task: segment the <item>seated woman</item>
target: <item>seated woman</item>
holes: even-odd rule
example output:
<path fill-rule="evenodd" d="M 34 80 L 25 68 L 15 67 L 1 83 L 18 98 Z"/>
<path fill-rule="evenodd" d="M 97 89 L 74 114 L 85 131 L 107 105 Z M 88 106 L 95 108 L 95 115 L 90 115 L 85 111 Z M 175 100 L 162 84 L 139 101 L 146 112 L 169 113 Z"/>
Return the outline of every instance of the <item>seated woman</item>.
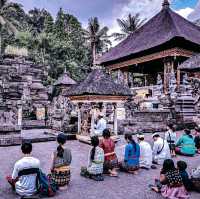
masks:
<path fill-rule="evenodd" d="M 176 144 L 176 153 L 181 155 L 190 156 L 194 156 L 196 152 L 196 149 L 194 139 L 192 135 L 191 136 L 191 131 L 189 129 L 185 129 L 184 132 L 185 132 L 179 139 Z"/>
<path fill-rule="evenodd" d="M 111 175 L 109 176 L 116 177 L 117 175 L 116 169 L 118 166 L 118 160 L 115 151 L 115 145 L 114 141 L 110 138 L 110 131 L 109 129 L 105 129 L 103 132 L 103 139 L 100 143 L 100 147 L 104 150 L 104 173 L 108 173 Z"/>
<path fill-rule="evenodd" d="M 59 144 L 56 151 L 53 152 L 53 159 L 51 168 L 51 172 L 50 177 L 54 180 L 57 185 L 61 187 L 69 184 L 70 180 L 70 166 L 72 159 L 72 157 L 70 149 L 65 148 L 64 145 L 66 142 L 67 138 L 65 134 L 63 133 L 62 133 L 58 135 L 57 140 L 58 144 Z"/>
<path fill-rule="evenodd" d="M 176 199 L 183 198 L 181 199 L 189 198 L 189 196 L 183 184 L 182 179 L 178 171 L 175 167 L 173 160 L 169 159 L 166 159 L 163 164 L 163 168 L 161 169 L 160 178 L 159 180 L 156 180 L 157 184 L 157 186 L 151 186 L 152 190 L 158 193 L 162 193 L 160 194 L 165 198 L 172 199 Z M 161 184 L 158 186 L 159 182 Z"/>
<path fill-rule="evenodd" d="M 129 172 L 135 174 L 137 174 L 137 170 L 139 170 L 139 165 L 140 149 L 139 144 L 136 143 L 132 137 L 132 135 L 130 134 L 125 134 L 125 139 L 127 143 L 125 150 L 124 161 L 119 164 L 121 172 L 122 171 Z"/>
<path fill-rule="evenodd" d="M 81 176 L 85 177 L 90 178 L 97 181 L 103 181 L 103 171 L 104 157 L 104 153 L 103 149 L 99 147 L 99 140 L 98 136 L 94 136 L 92 137 L 91 138 L 91 144 L 93 147 L 90 152 L 89 155 L 88 162 L 88 166 L 86 167 L 82 167 L 81 170 Z"/>

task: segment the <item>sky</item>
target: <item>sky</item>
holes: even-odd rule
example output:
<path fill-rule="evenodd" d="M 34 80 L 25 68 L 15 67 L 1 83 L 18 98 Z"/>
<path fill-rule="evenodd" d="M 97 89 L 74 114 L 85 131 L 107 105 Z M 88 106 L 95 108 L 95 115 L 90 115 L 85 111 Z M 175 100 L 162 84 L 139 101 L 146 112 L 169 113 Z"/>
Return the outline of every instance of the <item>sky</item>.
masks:
<path fill-rule="evenodd" d="M 34 7 L 47 9 L 55 18 L 57 11 L 61 6 L 65 12 L 75 15 L 83 25 L 86 28 L 89 17 L 98 17 L 100 22 L 102 26 L 107 26 L 110 28 L 110 32 L 117 32 L 120 30 L 118 25 L 116 21 L 117 18 L 125 18 L 129 13 L 133 14 L 140 13 L 141 17 L 149 19 L 154 15 L 160 11 L 163 0 L 11 0 L 9 1 L 17 2 L 23 5 L 24 9 L 27 11 L 34 8 Z M 200 18 L 200 0 L 169 0 L 171 4 L 171 8 L 184 17 L 192 21 Z"/>

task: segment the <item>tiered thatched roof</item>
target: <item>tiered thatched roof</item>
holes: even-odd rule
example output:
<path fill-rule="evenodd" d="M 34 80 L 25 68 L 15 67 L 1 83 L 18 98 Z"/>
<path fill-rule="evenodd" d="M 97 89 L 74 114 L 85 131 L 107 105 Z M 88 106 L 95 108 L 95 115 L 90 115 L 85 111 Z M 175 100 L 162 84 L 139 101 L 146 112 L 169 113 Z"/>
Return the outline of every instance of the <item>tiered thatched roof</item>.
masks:
<path fill-rule="evenodd" d="M 200 54 L 198 54 L 190 58 L 181 64 L 178 68 L 178 69 L 188 71 L 200 71 Z"/>
<path fill-rule="evenodd" d="M 119 61 L 122 59 L 127 59 L 131 56 L 136 56 L 140 53 L 147 53 L 147 51 L 157 50 L 163 48 L 163 46 L 178 45 L 177 41 L 181 41 L 181 44 L 185 44 L 186 48 L 188 43 L 196 46 L 196 49 L 200 44 L 200 27 L 190 22 L 173 11 L 169 7 L 168 1 L 164 1 L 162 10 L 139 29 L 130 35 L 124 40 L 116 46 L 102 56 L 97 63 L 105 65 L 106 63 Z"/>
<path fill-rule="evenodd" d="M 58 79 L 54 84 L 55 86 L 68 85 L 75 85 L 76 83 L 76 81 L 75 81 L 71 78 L 68 76 L 67 72 L 64 72 Z"/>
<path fill-rule="evenodd" d="M 115 96 L 130 96 L 131 94 L 131 90 L 127 87 L 124 86 L 120 84 L 115 83 L 111 76 L 105 73 L 100 69 L 94 69 L 83 82 L 79 83 L 80 84 L 76 86 L 69 90 L 66 94 L 66 95 L 73 96 L 93 95 Z"/>

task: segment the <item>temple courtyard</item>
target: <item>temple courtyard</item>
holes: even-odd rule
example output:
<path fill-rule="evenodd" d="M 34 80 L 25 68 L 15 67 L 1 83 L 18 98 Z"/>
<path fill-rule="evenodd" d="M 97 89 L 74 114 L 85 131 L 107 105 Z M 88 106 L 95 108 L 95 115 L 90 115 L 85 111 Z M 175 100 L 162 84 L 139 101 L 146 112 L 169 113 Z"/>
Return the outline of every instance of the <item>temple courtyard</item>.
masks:
<path fill-rule="evenodd" d="M 57 199 L 93 199 L 97 198 L 110 199 L 110 198 L 121 199 L 125 198 L 128 199 L 146 199 L 163 198 L 159 195 L 149 190 L 148 185 L 149 184 L 153 183 L 154 179 L 159 176 L 160 167 L 156 170 L 148 170 L 150 171 L 140 170 L 139 175 L 134 175 L 123 173 L 119 173 L 119 178 L 113 178 L 106 176 L 104 182 L 97 182 L 84 178 L 79 175 L 81 166 L 87 165 L 87 161 L 88 153 L 90 146 L 76 141 L 68 141 L 65 145 L 72 150 L 72 154 L 73 158 L 71 168 L 72 175 L 70 185 L 67 190 L 59 191 L 54 198 Z M 0 155 L 1 159 L 0 170 L 0 199 L 16 199 L 20 198 L 13 193 L 5 179 L 5 175 L 11 174 L 13 166 L 16 160 L 20 159 L 22 155 L 20 150 L 20 146 L 13 146 L 11 147 L 4 147 L 0 148 Z M 53 140 L 52 142 L 34 143 L 33 146 L 33 156 L 37 157 L 41 161 L 41 165 L 42 169 L 45 173 L 49 172 L 51 161 L 51 153 L 55 150 L 57 145 Z M 197 156 L 190 158 L 177 156 L 179 157 L 173 159 L 176 161 L 179 160 L 185 160 L 188 164 L 189 168 L 188 171 L 200 164 L 200 155 L 195 155 Z M 121 137 L 121 141 L 117 143 L 116 149 L 119 159 L 122 159 L 123 155 L 123 147 L 125 143 L 123 137 Z M 199 193 L 191 193 L 191 199 L 195 199 L 199 198 Z M 151 141 L 151 135 L 146 136 L 149 141 Z"/>

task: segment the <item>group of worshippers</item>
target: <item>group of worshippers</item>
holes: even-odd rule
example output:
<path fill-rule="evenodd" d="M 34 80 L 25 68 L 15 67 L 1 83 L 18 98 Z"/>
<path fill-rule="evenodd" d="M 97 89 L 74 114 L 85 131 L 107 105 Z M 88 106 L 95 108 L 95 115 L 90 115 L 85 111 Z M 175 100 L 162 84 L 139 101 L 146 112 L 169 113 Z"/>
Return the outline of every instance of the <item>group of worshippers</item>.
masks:
<path fill-rule="evenodd" d="M 152 136 L 154 142 L 152 147 L 145 139 L 144 134 L 138 134 L 137 137 L 138 142 L 136 142 L 131 134 L 125 134 L 124 138 L 126 142 L 123 159 L 120 162 L 115 151 L 115 144 L 111 137 L 111 133 L 109 129 L 105 128 L 102 134 L 103 138 L 101 139 L 96 135 L 91 137 L 91 143 L 92 147 L 88 156 L 88 165 L 81 168 L 81 176 L 98 181 L 104 181 L 104 174 L 114 177 L 118 177 L 118 171 L 127 172 L 131 174 L 137 174 L 140 169 L 156 169 L 158 164 L 163 164 L 159 179 L 157 179 L 155 185 L 151 187 L 154 191 L 162 193 L 163 197 L 174 198 L 180 198 L 178 197 L 173 197 L 177 194 L 184 198 L 188 197 L 187 191 L 184 186 L 188 181 L 192 181 L 185 172 L 188 164 L 181 162 L 176 168 L 172 159 L 170 158 L 177 152 L 183 155 L 193 156 L 197 152 L 199 152 L 199 142 L 194 142 L 200 140 L 198 136 L 200 131 L 196 128 L 196 135 L 195 140 L 192 136 L 190 130 L 186 129 L 181 137 L 177 140 L 175 140 L 175 135 L 172 126 L 169 126 L 164 139 L 158 133 L 154 133 Z M 41 169 L 39 160 L 31 156 L 32 148 L 32 144 L 29 142 L 24 142 L 21 147 L 21 151 L 25 156 L 15 163 L 12 175 L 6 178 L 16 192 L 16 193 L 22 196 L 29 196 L 37 193 L 36 181 L 37 177 L 34 173 L 28 172 L 23 173 L 24 170 L 37 168 Z M 72 159 L 71 150 L 65 147 L 65 145 L 67 138 L 64 133 L 60 133 L 57 138 L 58 145 L 52 156 L 52 161 L 50 174 L 47 176 L 58 185 L 61 190 L 66 189 L 71 177 L 70 166 Z M 196 184 L 200 183 L 200 165 L 193 173 L 193 183 L 196 179 Z"/>

